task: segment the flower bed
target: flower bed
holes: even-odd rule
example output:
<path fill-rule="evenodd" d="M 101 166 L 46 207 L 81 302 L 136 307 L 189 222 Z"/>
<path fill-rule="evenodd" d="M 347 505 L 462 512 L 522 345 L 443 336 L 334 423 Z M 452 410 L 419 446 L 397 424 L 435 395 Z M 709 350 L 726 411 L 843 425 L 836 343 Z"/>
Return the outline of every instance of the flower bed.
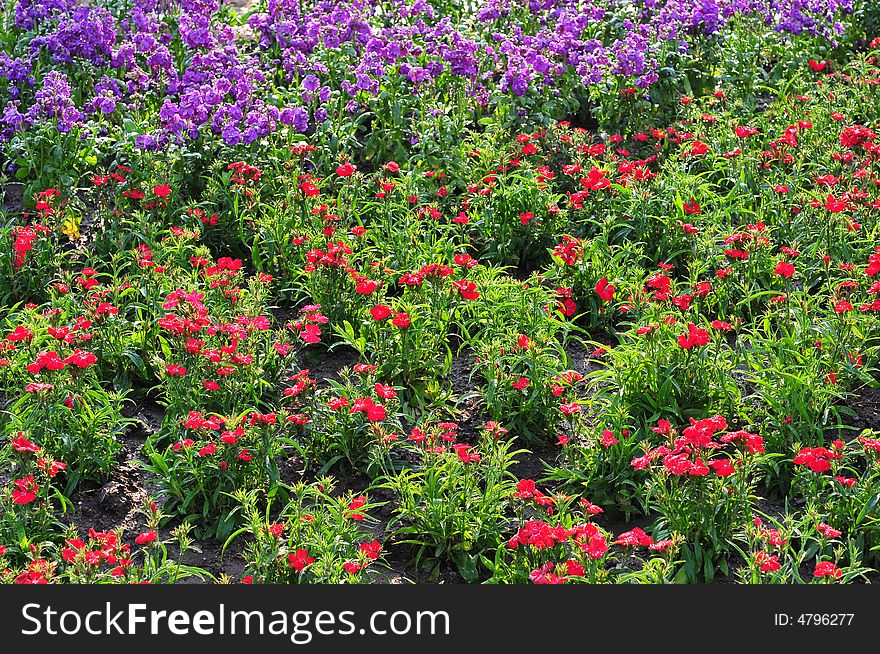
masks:
<path fill-rule="evenodd" d="M 210 2 L 19 2 L 6 9 L 0 60 L 3 197 L 0 234 L 0 581 L 22 583 L 229 580 L 250 583 L 379 583 L 390 580 L 508 583 L 833 583 L 871 581 L 880 565 L 880 428 L 870 402 L 877 384 L 880 299 L 880 46 L 877 9 L 854 0 L 512 2 L 265 2 L 239 9 Z"/>

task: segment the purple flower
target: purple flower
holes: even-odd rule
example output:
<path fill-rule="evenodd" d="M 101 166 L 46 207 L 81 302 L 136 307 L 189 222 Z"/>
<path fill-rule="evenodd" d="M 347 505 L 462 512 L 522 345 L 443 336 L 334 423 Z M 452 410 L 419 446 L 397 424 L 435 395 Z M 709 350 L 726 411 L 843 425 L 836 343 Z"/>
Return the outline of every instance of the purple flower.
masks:
<path fill-rule="evenodd" d="M 309 115 L 307 110 L 302 107 L 288 107 L 280 111 L 280 121 L 283 125 L 292 126 L 298 132 L 303 133 L 307 131 L 309 123 Z"/>

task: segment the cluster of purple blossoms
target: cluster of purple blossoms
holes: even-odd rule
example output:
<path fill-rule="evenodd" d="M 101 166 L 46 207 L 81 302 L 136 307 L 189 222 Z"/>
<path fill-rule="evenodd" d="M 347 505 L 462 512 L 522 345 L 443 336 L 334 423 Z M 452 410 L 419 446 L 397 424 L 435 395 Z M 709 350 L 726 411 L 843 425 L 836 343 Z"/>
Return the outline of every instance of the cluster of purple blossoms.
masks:
<path fill-rule="evenodd" d="M 45 119 L 55 119 L 59 132 L 66 133 L 81 122 L 83 118 L 82 112 L 77 109 L 72 99 L 70 83 L 66 75 L 57 71 L 50 71 L 43 79 L 43 86 L 34 94 L 35 101 L 28 111 L 29 118 L 33 121 Z"/>
<path fill-rule="evenodd" d="M 68 14 L 76 4 L 75 0 L 19 0 L 15 6 L 15 15 L 14 22 L 16 26 L 29 31 L 41 23 L 50 19 L 57 18 Z"/>
<path fill-rule="evenodd" d="M 106 9 L 87 6 L 80 6 L 60 18 L 56 28 L 50 33 L 33 38 L 30 42 L 30 47 L 36 56 L 41 49 L 50 53 L 54 63 L 70 63 L 76 59 L 87 61 L 97 67 L 105 65 L 111 58 L 117 41 L 116 22 L 111 13 Z"/>
<path fill-rule="evenodd" d="M 80 4 L 72 0 L 16 0 L 15 29 L 22 32 L 13 51 L 0 51 L 0 142 L 39 119 L 54 118 L 62 130 L 102 116 L 121 124 L 121 114 L 137 116 L 141 126 L 136 145 L 151 150 L 213 136 L 231 147 L 250 144 L 281 128 L 304 132 L 330 118 L 337 120 L 370 107 L 384 86 L 407 89 L 428 115 L 439 112 L 461 88 L 473 105 L 485 105 L 501 94 L 513 98 L 513 106 L 529 106 L 516 99 L 579 95 L 591 87 L 617 81 L 648 90 L 670 55 L 683 55 L 694 41 L 721 38 L 731 21 L 746 20 L 779 34 L 834 39 L 843 31 L 838 19 L 852 9 L 852 0 L 484 0 L 476 12 L 454 19 L 434 9 L 427 0 L 267 0 L 264 10 L 249 14 L 246 34 L 222 21 L 218 0 L 137 0 L 123 13 L 114 5 Z M 70 84 L 77 86 L 79 109 L 71 98 Z"/>

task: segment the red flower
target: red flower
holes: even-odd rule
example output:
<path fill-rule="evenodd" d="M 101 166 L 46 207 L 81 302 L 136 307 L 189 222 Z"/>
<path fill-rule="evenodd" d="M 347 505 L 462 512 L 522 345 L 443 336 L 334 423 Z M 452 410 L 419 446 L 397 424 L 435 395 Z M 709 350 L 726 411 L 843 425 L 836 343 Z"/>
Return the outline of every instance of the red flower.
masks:
<path fill-rule="evenodd" d="M 320 342 L 322 333 L 322 332 L 318 324 L 309 323 L 304 325 L 303 329 L 298 334 L 303 341 L 310 344 Z"/>
<path fill-rule="evenodd" d="M 386 305 L 378 305 L 370 309 L 370 313 L 374 321 L 381 321 L 387 319 L 392 313 L 391 308 Z"/>
<path fill-rule="evenodd" d="M 517 484 L 517 490 L 514 494 L 514 497 L 521 499 L 530 499 L 543 494 L 538 490 L 534 481 L 530 479 L 520 479 Z"/>
<path fill-rule="evenodd" d="M 706 330 L 701 328 L 697 328 L 695 324 L 689 322 L 688 327 L 688 334 L 683 334 L 678 336 L 678 343 L 680 347 L 688 350 L 696 346 L 706 346 L 709 342 L 709 332 Z"/>
<path fill-rule="evenodd" d="M 392 399 L 397 397 L 397 393 L 392 386 L 382 384 L 377 382 L 374 386 L 374 390 L 379 397 L 383 399 Z"/>
<path fill-rule="evenodd" d="M 651 428 L 652 431 L 661 435 L 666 436 L 670 435 L 672 432 L 672 426 L 669 421 L 661 418 L 658 422 L 657 426 Z"/>
<path fill-rule="evenodd" d="M 298 549 L 294 552 L 288 554 L 288 563 L 290 567 L 294 569 L 297 573 L 301 573 L 306 566 L 314 562 L 315 559 L 309 555 L 308 551 L 304 549 Z"/>
<path fill-rule="evenodd" d="M 563 237 L 563 242 L 557 245 L 554 249 L 554 256 L 558 258 L 566 265 L 575 265 L 583 256 L 582 240 L 578 239 L 567 235 Z"/>
<path fill-rule="evenodd" d="M 275 523 L 271 524 L 267 527 L 267 531 L 272 537 L 279 538 L 283 534 L 285 527 L 285 523 Z"/>
<path fill-rule="evenodd" d="M 39 488 L 36 483 L 33 474 L 19 479 L 14 482 L 15 488 L 12 492 L 12 499 L 14 504 L 23 505 L 30 504 L 36 499 Z"/>
<path fill-rule="evenodd" d="M 837 538 L 842 535 L 842 532 L 838 530 L 833 528 L 829 525 L 823 522 L 817 526 L 817 531 L 823 535 L 829 538 Z"/>
<path fill-rule="evenodd" d="M 834 312 L 840 314 L 855 310 L 852 305 L 852 304 L 846 300 L 842 299 L 836 302 L 834 306 Z"/>
<path fill-rule="evenodd" d="M 762 437 L 756 434 L 740 430 L 740 431 L 731 432 L 722 437 L 721 440 L 724 443 L 731 443 L 737 441 L 742 441 L 745 445 L 748 452 L 753 454 L 764 452 L 763 441 Z"/>
<path fill-rule="evenodd" d="M 220 438 L 221 442 L 230 445 L 235 445 L 238 441 L 238 437 L 236 433 L 229 431 L 224 431 Z"/>
<path fill-rule="evenodd" d="M 694 284 L 694 294 L 702 298 L 707 297 L 712 290 L 712 285 L 708 282 L 698 282 Z"/>
<path fill-rule="evenodd" d="M 47 578 L 38 570 L 32 570 L 30 571 L 25 571 L 17 576 L 14 583 L 19 584 L 47 584 L 48 582 Z"/>
<path fill-rule="evenodd" d="M 6 339 L 11 342 L 18 342 L 22 341 L 29 342 L 33 339 L 34 335 L 33 331 L 19 324 L 14 331 L 6 336 Z"/>
<path fill-rule="evenodd" d="M 409 327 L 411 323 L 410 317 L 407 313 L 399 312 L 394 314 L 392 321 L 393 325 L 402 329 Z"/>
<path fill-rule="evenodd" d="M 777 555 L 769 555 L 763 551 L 758 551 L 755 557 L 755 562 L 759 567 L 761 572 L 771 572 L 779 570 L 781 567 Z"/>
<path fill-rule="evenodd" d="M 609 546 L 605 536 L 598 532 L 598 529 L 597 532 L 590 536 L 584 541 L 580 542 L 581 549 L 592 559 L 601 559 L 609 551 Z"/>
<path fill-rule="evenodd" d="M 601 299 L 607 302 L 613 300 L 615 293 L 615 288 L 613 285 L 609 285 L 607 277 L 603 277 L 595 284 L 595 290 Z"/>
<path fill-rule="evenodd" d="M 748 252 L 742 250 L 734 249 L 725 249 L 724 251 L 725 255 L 733 259 L 740 259 L 745 260 L 749 258 Z"/>
<path fill-rule="evenodd" d="M 831 467 L 831 459 L 840 459 L 841 455 L 833 452 L 823 447 L 817 447 L 815 448 L 803 448 L 793 460 L 793 463 L 797 465 L 804 465 L 813 471 L 819 473 L 828 471 Z"/>
<path fill-rule="evenodd" d="M 553 572 L 554 566 L 553 562 L 548 562 L 536 569 L 530 572 L 529 579 L 532 583 L 544 585 L 544 584 L 557 585 L 565 583 L 565 578 L 558 575 Z"/>
<path fill-rule="evenodd" d="M 571 577 L 581 577 L 585 576 L 585 571 L 582 565 L 577 560 L 570 559 L 565 562 L 566 568 L 566 574 Z"/>
<path fill-rule="evenodd" d="M 512 385 L 515 389 L 520 391 L 524 390 L 529 387 L 531 383 L 529 379 L 525 377 L 519 377 Z"/>
<path fill-rule="evenodd" d="M 366 496 L 362 495 L 352 499 L 348 506 L 346 517 L 347 517 L 355 521 L 364 521 L 365 515 L 358 510 L 367 504 L 367 500 Z"/>
<path fill-rule="evenodd" d="M 355 173 L 356 169 L 354 165 L 349 162 L 346 162 L 337 167 L 336 174 L 340 177 L 346 178 L 351 176 Z"/>
<path fill-rule="evenodd" d="M 37 467 L 48 474 L 50 478 L 54 478 L 59 473 L 67 469 L 67 463 L 41 458 L 37 462 Z"/>
<path fill-rule="evenodd" d="M 386 418 L 386 414 L 384 406 L 376 403 L 370 398 L 357 398 L 350 409 L 350 413 L 364 412 L 370 422 L 378 422 L 382 421 Z"/>
<path fill-rule="evenodd" d="M 29 373 L 33 374 L 37 374 L 44 369 L 51 371 L 57 371 L 63 369 L 66 364 L 55 351 L 43 351 L 38 354 L 34 363 L 30 364 L 26 367 Z"/>
<path fill-rule="evenodd" d="M 693 215 L 697 215 L 701 214 L 701 208 L 698 202 L 693 198 L 691 198 L 690 203 L 683 203 L 683 210 L 687 213 Z"/>
<path fill-rule="evenodd" d="M 674 541 L 671 539 L 664 539 L 648 545 L 648 549 L 652 551 L 656 551 L 663 552 L 670 548 L 674 545 Z"/>
<path fill-rule="evenodd" d="M 169 196 L 171 192 L 170 186 L 166 184 L 161 184 L 163 185 L 158 185 L 154 187 L 154 194 L 159 198 L 165 198 Z"/>
<path fill-rule="evenodd" d="M 833 197 L 833 195 L 829 194 L 823 206 L 831 213 L 839 213 L 848 209 L 848 202 L 844 199 L 837 199 Z"/>
<path fill-rule="evenodd" d="M 452 283 L 453 291 L 458 291 L 461 297 L 466 300 L 475 300 L 479 297 L 479 293 L 476 289 L 476 284 L 466 279 L 458 281 Z"/>
<path fill-rule="evenodd" d="M 375 541 L 362 543 L 359 546 L 359 550 L 370 560 L 376 560 L 379 556 L 382 549 L 381 545 L 376 539 Z"/>
<path fill-rule="evenodd" d="M 12 441 L 11 444 L 14 450 L 21 453 L 34 453 L 39 452 L 41 448 L 30 441 L 21 434 L 21 432 L 18 432 L 18 438 Z"/>
<path fill-rule="evenodd" d="M 561 404 L 559 407 L 562 413 L 567 416 L 571 416 L 579 412 L 581 408 L 580 404 L 576 402 L 571 402 L 573 403 Z"/>
<path fill-rule="evenodd" d="M 144 532 L 138 535 L 135 539 L 135 543 L 139 545 L 151 544 L 157 540 L 158 536 L 156 530 L 149 530 L 151 531 Z"/>
<path fill-rule="evenodd" d="M 734 131 L 739 138 L 748 138 L 757 134 L 759 130 L 745 126 L 737 126 Z"/>
<path fill-rule="evenodd" d="M 825 577 L 829 577 L 840 578 L 842 575 L 842 571 L 833 563 L 829 561 L 824 561 L 817 564 L 814 571 L 814 577 L 820 578 Z"/>
<path fill-rule="evenodd" d="M 481 459 L 480 455 L 472 450 L 470 445 L 465 444 L 454 444 L 454 449 L 459 460 L 463 463 L 479 463 Z"/>
<path fill-rule="evenodd" d="M 774 269 L 774 273 L 778 275 L 786 278 L 790 278 L 795 272 L 795 268 L 793 264 L 789 262 L 785 261 L 779 261 Z"/>
<path fill-rule="evenodd" d="M 729 459 L 725 458 L 712 460 L 709 464 L 719 477 L 725 477 L 734 474 L 735 470 L 731 464 Z"/>
<path fill-rule="evenodd" d="M 674 305 L 682 311 L 687 311 L 690 307 L 693 296 L 686 294 L 682 295 L 671 299 L 672 304 Z"/>
<path fill-rule="evenodd" d="M 706 154 L 709 150 L 708 145 L 698 140 L 693 142 L 690 150 L 686 153 L 686 156 L 700 156 Z"/>
<path fill-rule="evenodd" d="M 375 291 L 379 287 L 379 282 L 364 278 L 358 281 L 355 288 L 355 292 L 359 294 L 369 295 Z"/>
<path fill-rule="evenodd" d="M 306 197 L 313 197 L 318 196 L 320 192 L 317 186 L 310 180 L 306 180 L 299 185 L 300 190 L 303 192 Z"/>
<path fill-rule="evenodd" d="M 622 533 L 614 543 L 629 546 L 648 546 L 654 543 L 654 540 L 640 528 L 636 527 L 630 531 Z"/>

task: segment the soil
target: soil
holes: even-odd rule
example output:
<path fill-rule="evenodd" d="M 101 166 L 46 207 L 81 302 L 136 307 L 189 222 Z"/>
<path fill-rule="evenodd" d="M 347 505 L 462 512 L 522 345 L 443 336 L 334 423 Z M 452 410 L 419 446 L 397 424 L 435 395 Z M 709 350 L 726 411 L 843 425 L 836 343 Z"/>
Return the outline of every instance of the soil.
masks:
<path fill-rule="evenodd" d="M 77 527 L 80 533 L 86 533 L 92 528 L 98 531 L 111 530 L 120 527 L 124 529 L 126 539 L 133 538 L 145 529 L 146 523 L 141 511 L 149 500 L 149 493 L 147 489 L 148 473 L 138 465 L 137 460 L 141 458 L 141 449 L 147 438 L 140 429 L 132 428 L 122 437 L 123 451 L 120 457 L 120 461 L 111 474 L 109 480 L 99 487 L 79 489 L 71 498 L 75 509 L 68 517 L 70 524 Z"/>
<path fill-rule="evenodd" d="M 593 349 L 589 349 L 582 344 L 577 342 L 572 342 L 567 345 L 565 349 L 566 353 L 570 359 L 571 369 L 585 376 L 590 373 L 598 369 L 598 365 L 590 361 Z"/>
<path fill-rule="evenodd" d="M 473 352 L 469 349 L 465 348 L 461 353 L 453 357 L 451 368 L 449 375 L 452 386 L 452 390 L 455 395 L 460 396 L 473 389 L 472 372 L 475 356 Z"/>
<path fill-rule="evenodd" d="M 23 195 L 24 185 L 16 183 L 11 183 L 4 186 L 0 190 L 0 198 L 3 198 L 0 202 L 0 213 L 5 213 L 11 215 L 19 215 L 24 209 L 24 200 Z"/>
<path fill-rule="evenodd" d="M 195 542 L 193 548 L 187 551 L 180 560 L 183 564 L 200 568 L 205 570 L 219 580 L 224 575 L 234 582 L 239 581 L 244 574 L 245 564 L 241 557 L 244 547 L 244 538 L 232 540 L 224 553 L 223 549 L 224 543 L 213 540 L 200 540 Z M 188 577 L 181 580 L 182 583 L 199 583 L 210 580 L 202 580 L 197 577 Z M 174 547 L 169 547 L 169 558 L 177 558 L 177 552 Z"/>
<path fill-rule="evenodd" d="M 352 367 L 358 363 L 359 359 L 358 353 L 352 348 L 340 345 L 331 350 L 316 354 L 307 350 L 301 355 L 299 364 L 301 369 L 308 369 L 310 377 L 318 381 L 318 387 L 326 387 L 330 381 L 340 381 L 340 372 L 343 368 Z"/>
<path fill-rule="evenodd" d="M 511 472 L 520 479 L 529 479 L 537 481 L 541 480 L 546 474 L 548 465 L 553 465 L 557 454 L 556 448 L 546 448 L 535 451 L 523 453 L 518 456 L 516 462 L 511 468 Z"/>
<path fill-rule="evenodd" d="M 845 402 L 845 406 L 852 410 L 853 415 L 844 415 L 842 422 L 847 425 L 858 430 L 852 434 L 857 435 L 859 431 L 866 429 L 880 430 L 880 388 L 865 387 L 854 392 Z"/>

